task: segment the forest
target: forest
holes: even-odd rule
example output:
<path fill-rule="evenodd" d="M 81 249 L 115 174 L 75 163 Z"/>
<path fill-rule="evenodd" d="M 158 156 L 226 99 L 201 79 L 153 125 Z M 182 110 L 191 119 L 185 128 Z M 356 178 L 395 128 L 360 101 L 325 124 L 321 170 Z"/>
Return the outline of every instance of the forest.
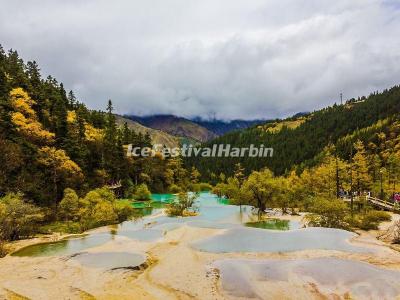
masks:
<path fill-rule="evenodd" d="M 205 179 L 214 180 L 221 172 L 228 176 L 233 176 L 232 166 L 240 162 L 244 168 L 247 176 L 253 170 L 260 170 L 266 166 L 277 175 L 289 174 L 294 168 L 298 174 L 306 168 L 314 166 L 320 162 L 320 153 L 330 144 L 335 146 L 338 157 L 344 160 L 349 161 L 355 152 L 354 143 L 358 140 L 362 141 L 369 156 L 380 160 L 379 166 L 388 168 L 390 154 L 396 153 L 395 147 L 398 143 L 398 126 L 400 107 L 400 87 L 396 86 L 382 92 L 375 92 L 368 96 L 357 99 L 351 99 L 341 105 L 335 105 L 308 114 L 282 120 L 268 122 L 262 125 L 256 125 L 249 129 L 241 130 L 229 133 L 205 144 L 206 147 L 212 144 L 229 144 L 233 147 L 245 147 L 251 144 L 274 148 L 274 155 L 271 159 L 246 157 L 238 158 L 216 158 L 210 159 L 188 158 L 186 163 L 191 166 L 195 166 L 203 175 Z"/>
<path fill-rule="evenodd" d="M 11 240 L 30 236 L 37 228 L 61 221 L 70 221 L 74 223 L 70 231 L 79 231 L 109 223 L 117 223 L 129 217 L 130 204 L 116 201 L 116 195 L 107 187 L 117 184 L 121 186 L 118 197 L 148 199 L 150 192 L 164 192 L 168 190 L 187 190 L 189 184 L 197 183 L 198 173 L 195 169 L 187 171 L 179 158 L 171 159 L 164 159 L 160 156 L 150 157 L 126 157 L 126 145 L 130 144 L 140 147 L 151 147 L 152 142 L 150 137 L 129 129 L 127 125 L 117 126 L 112 101 L 105 101 L 105 111 L 90 110 L 74 96 L 73 91 L 66 91 L 62 83 L 50 76 L 42 78 L 38 64 L 34 61 L 24 62 L 14 50 L 6 52 L 0 46 L 0 198 L 0 218 L 1 228 L 0 239 Z"/>
<path fill-rule="evenodd" d="M 129 219 L 132 213 L 131 203 L 117 198 L 149 200 L 151 193 L 175 193 L 213 189 L 214 194 L 229 198 L 233 204 L 254 206 L 261 215 L 269 208 L 278 207 L 285 213 L 296 214 L 299 210 L 311 212 L 309 224 L 316 226 L 367 229 L 376 228 L 379 222 L 388 218 L 387 214 L 372 210 L 362 203 L 353 201 L 353 195 L 362 195 L 368 192 L 382 199 L 391 199 L 399 188 L 400 166 L 400 90 L 399 86 L 317 111 L 282 120 L 270 121 L 224 135 L 203 145 L 230 144 L 234 147 L 245 147 L 252 144 L 274 148 L 274 157 L 266 158 L 170 158 L 159 155 L 147 157 L 126 156 L 128 143 L 138 147 L 152 147 L 151 136 L 137 133 L 125 124 L 117 127 L 112 100 L 105 101 L 105 111 L 90 110 L 59 82 L 53 77 L 42 78 L 38 64 L 34 61 L 24 62 L 14 50 L 5 51 L 0 47 L 0 240 L 14 240 L 31 236 L 36 233 L 53 231 L 82 232 L 88 229 Z M 183 194 L 170 209 L 172 215 L 184 215 L 194 201 Z M 337 199 L 345 194 L 351 197 L 351 207 Z M 118 193 L 109 188 L 116 185 L 120 187 Z"/>

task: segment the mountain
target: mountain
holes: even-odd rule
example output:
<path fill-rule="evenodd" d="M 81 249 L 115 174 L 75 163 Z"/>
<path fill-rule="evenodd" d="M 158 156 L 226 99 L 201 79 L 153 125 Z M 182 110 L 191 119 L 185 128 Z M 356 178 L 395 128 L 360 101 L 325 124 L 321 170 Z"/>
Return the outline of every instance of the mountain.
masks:
<path fill-rule="evenodd" d="M 189 141 L 201 142 L 205 142 L 217 137 L 217 134 L 198 124 L 190 120 L 172 115 L 160 115 L 144 116 L 142 117 L 138 116 L 126 115 L 123 117 L 130 119 L 139 123 L 147 127 L 160 130 L 174 136 L 185 138 L 189 139 Z"/>
<path fill-rule="evenodd" d="M 118 126 L 123 126 L 126 122 L 129 129 L 133 130 L 137 133 L 145 134 L 149 134 L 151 138 L 153 144 L 161 144 L 166 146 L 170 148 L 179 147 L 181 143 L 180 138 L 171 135 L 163 131 L 147 127 L 137 122 L 127 118 L 121 117 L 123 116 L 116 115 L 116 122 Z"/>
<path fill-rule="evenodd" d="M 196 166 L 205 178 L 222 172 L 229 177 L 234 171 L 233 165 L 240 162 L 248 174 L 252 170 L 258 170 L 267 167 L 277 175 L 282 175 L 295 168 L 302 168 L 316 164 L 318 156 L 329 143 L 337 146 L 337 154 L 344 159 L 348 160 L 352 153 L 354 143 L 358 138 L 367 145 L 370 143 L 379 144 L 376 140 L 379 134 L 386 135 L 400 135 L 400 131 L 392 134 L 388 128 L 393 127 L 399 119 L 400 105 L 400 86 L 396 86 L 379 93 L 375 92 L 366 97 L 352 99 L 341 105 L 336 105 L 306 114 L 306 113 L 282 120 L 271 121 L 242 130 L 231 132 L 202 145 L 206 147 L 212 147 L 212 144 L 229 144 L 233 147 L 248 147 L 252 144 L 256 145 L 263 145 L 267 148 L 273 148 L 273 157 L 269 158 L 258 157 L 226 158 L 187 158 L 186 163 L 190 166 Z"/>
<path fill-rule="evenodd" d="M 227 121 L 215 119 L 213 120 L 206 120 L 199 117 L 188 119 L 172 115 L 154 115 L 141 117 L 141 116 L 126 115 L 125 118 L 128 118 L 148 127 L 164 131 L 172 135 L 188 138 L 190 142 L 205 142 L 214 138 L 225 134 L 232 131 L 248 128 L 258 124 L 265 123 L 267 120 L 241 120 L 239 119 Z"/>
<path fill-rule="evenodd" d="M 265 120 L 241 120 L 239 119 L 227 121 L 220 120 L 214 119 L 216 120 L 204 120 L 200 118 L 195 118 L 191 120 L 201 126 L 206 128 L 214 133 L 219 136 L 227 133 L 232 131 L 244 129 L 251 127 L 258 124 L 264 123 L 267 121 Z"/>

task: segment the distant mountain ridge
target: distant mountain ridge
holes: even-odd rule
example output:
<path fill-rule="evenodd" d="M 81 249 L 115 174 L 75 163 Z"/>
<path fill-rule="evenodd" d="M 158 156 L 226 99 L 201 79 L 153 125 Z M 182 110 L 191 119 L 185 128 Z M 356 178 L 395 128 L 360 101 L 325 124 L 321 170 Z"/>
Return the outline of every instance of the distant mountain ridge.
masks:
<path fill-rule="evenodd" d="M 244 129 L 267 122 L 264 120 L 242 120 L 238 119 L 229 121 L 220 120 L 216 119 L 212 120 L 206 120 L 199 117 L 189 119 L 172 115 L 163 115 L 158 115 L 143 116 L 125 115 L 124 117 L 147 127 L 163 131 L 171 135 L 189 139 L 189 141 L 198 142 L 205 142 L 232 131 Z"/>
<path fill-rule="evenodd" d="M 255 119 L 257 120 L 244 120 L 238 119 L 227 121 L 215 119 L 213 120 L 205 120 L 198 117 L 191 120 L 213 132 L 219 136 L 235 130 L 239 130 L 248 128 L 256 125 L 265 123 L 268 120 Z"/>
<path fill-rule="evenodd" d="M 218 135 L 206 128 L 190 120 L 185 118 L 172 115 L 160 115 L 142 116 L 125 115 L 124 117 L 137 122 L 144 126 L 159 130 L 160 130 L 174 136 L 188 139 L 195 142 L 205 142 L 217 137 Z"/>
<path fill-rule="evenodd" d="M 128 127 L 138 133 L 145 134 L 149 134 L 152 140 L 152 144 L 159 144 L 164 145 L 171 148 L 179 147 L 181 143 L 180 139 L 177 137 L 160 130 L 147 127 L 137 122 L 127 118 L 117 115 L 116 116 L 116 122 L 118 126 L 123 126 L 126 122 Z"/>

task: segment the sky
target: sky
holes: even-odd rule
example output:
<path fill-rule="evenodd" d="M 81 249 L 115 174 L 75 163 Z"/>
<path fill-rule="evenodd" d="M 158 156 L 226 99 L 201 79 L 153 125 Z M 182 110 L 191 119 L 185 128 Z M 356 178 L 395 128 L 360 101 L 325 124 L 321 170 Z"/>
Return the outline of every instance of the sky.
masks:
<path fill-rule="evenodd" d="M 105 109 L 107 100 L 112 99 L 117 113 L 142 115 L 155 114 L 174 114 L 187 117 L 197 116 L 227 119 L 246 119 L 286 117 L 298 112 L 312 111 L 340 101 L 339 94 L 343 93 L 345 99 L 365 95 L 400 83 L 400 0 L 204 0 L 78 1 L 44 0 L 40 1 L 0 0 L 0 44 L 6 49 L 15 48 L 24 60 L 36 60 L 44 75 L 52 75 L 92 109 Z"/>

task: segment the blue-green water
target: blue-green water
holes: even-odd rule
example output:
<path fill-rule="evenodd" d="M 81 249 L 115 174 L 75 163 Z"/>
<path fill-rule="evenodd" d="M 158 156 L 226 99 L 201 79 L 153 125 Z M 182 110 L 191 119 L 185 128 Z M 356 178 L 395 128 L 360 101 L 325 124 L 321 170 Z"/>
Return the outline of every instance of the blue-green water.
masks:
<path fill-rule="evenodd" d="M 71 238 L 62 240 L 57 242 L 49 243 L 38 244 L 26 247 L 12 254 L 14 256 L 32 256 L 36 257 L 45 256 L 52 256 L 57 255 L 61 256 L 65 255 L 69 255 L 80 252 L 86 249 L 102 245 L 109 241 L 113 240 L 113 235 L 108 233 L 102 234 L 91 234 L 81 237 Z"/>
<path fill-rule="evenodd" d="M 151 215 L 156 213 L 166 206 L 166 204 L 170 203 L 175 199 L 175 195 L 171 194 L 152 194 L 151 198 L 153 198 L 151 200 L 147 201 L 134 201 L 133 200 L 132 205 L 136 210 L 134 217 L 142 217 Z"/>
<path fill-rule="evenodd" d="M 151 197 L 154 202 L 158 202 L 169 203 L 175 199 L 175 195 L 173 194 L 152 194 L 152 196 Z"/>
<path fill-rule="evenodd" d="M 325 289 L 329 289 L 336 294 L 336 295 L 331 297 L 327 296 L 328 299 L 342 298 L 337 295 L 341 295 L 340 290 L 343 289 L 350 292 L 350 297 L 342 297 L 344 298 L 359 299 L 398 299 L 397 297 L 400 293 L 400 286 L 399 281 L 400 275 L 400 271 L 390 270 L 377 267 L 371 264 L 355 261 L 328 257 L 326 258 L 298 259 L 281 259 L 277 260 L 271 259 L 258 260 L 244 259 L 226 259 L 215 262 L 214 265 L 220 272 L 222 288 L 229 295 L 243 299 L 264 299 L 265 297 L 258 285 L 264 282 L 270 282 L 289 283 L 294 286 L 302 283 L 306 284 L 315 283 L 323 293 Z M 279 284 L 275 285 L 279 290 Z M 282 288 L 284 293 L 284 285 Z"/>
<path fill-rule="evenodd" d="M 310 249 L 333 250 L 355 252 L 368 252 L 365 248 L 357 247 L 347 242 L 356 234 L 339 229 L 323 228 L 309 228 L 285 231 L 266 230 L 255 228 L 250 228 L 242 227 L 238 228 L 230 229 L 222 234 L 206 238 L 192 243 L 192 247 L 201 251 L 218 253 L 233 252 L 288 252 L 305 250 Z"/>
<path fill-rule="evenodd" d="M 260 221 L 252 222 L 248 222 L 244 224 L 248 227 L 275 230 L 289 230 L 290 228 L 290 221 L 288 220 L 272 219 L 269 219 Z"/>
<path fill-rule="evenodd" d="M 166 203 L 170 202 L 174 196 L 170 194 L 153 195 L 153 201 L 145 202 L 142 208 L 137 208 L 139 217 L 131 221 L 127 221 L 115 226 L 110 226 L 109 232 L 88 234 L 86 236 L 68 239 L 53 243 L 40 244 L 27 247 L 13 254 L 15 256 L 63 256 L 83 252 L 88 249 L 102 245 L 113 240 L 117 236 L 121 236 L 136 240 L 147 242 L 154 242 L 163 239 L 166 232 L 176 229 L 184 225 L 194 227 L 206 228 L 227 229 L 224 233 L 194 242 L 192 245 L 196 250 L 212 252 L 277 252 L 294 251 L 306 249 L 327 249 L 345 251 L 362 251 L 346 241 L 354 235 L 348 231 L 320 228 L 315 228 L 292 230 L 299 228 L 299 224 L 295 222 L 268 220 L 256 222 L 257 217 L 250 206 L 240 206 L 229 205 L 227 199 L 222 199 L 208 192 L 202 192 L 194 205 L 198 208 L 199 215 L 185 218 L 174 218 L 163 215 L 155 216 Z M 154 215 L 151 218 L 142 217 L 147 215 Z M 275 230 L 286 230 L 280 232 Z"/>

